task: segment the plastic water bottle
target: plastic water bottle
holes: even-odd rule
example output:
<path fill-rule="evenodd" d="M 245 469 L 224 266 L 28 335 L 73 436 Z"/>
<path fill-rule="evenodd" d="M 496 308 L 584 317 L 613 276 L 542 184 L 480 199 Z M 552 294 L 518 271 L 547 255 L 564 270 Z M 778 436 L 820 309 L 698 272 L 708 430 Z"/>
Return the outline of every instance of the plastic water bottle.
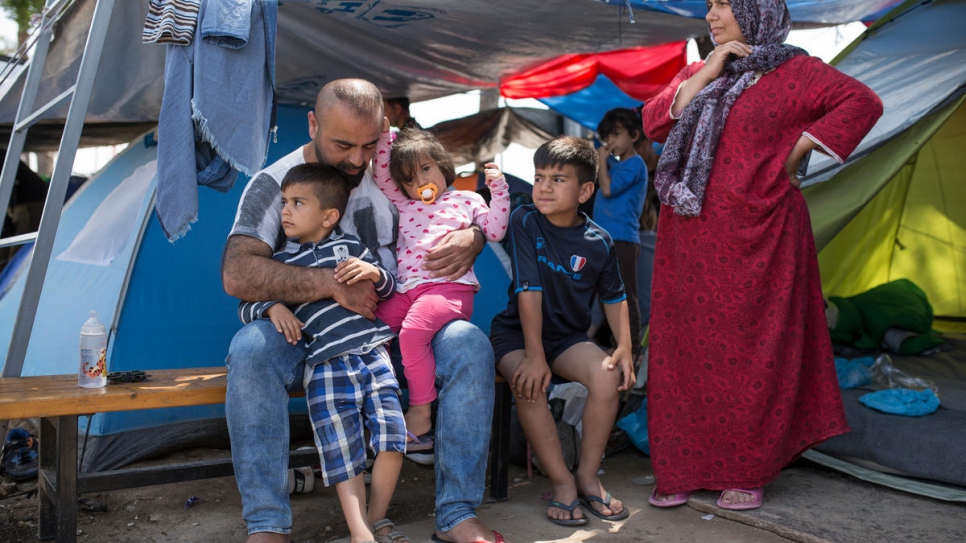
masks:
<path fill-rule="evenodd" d="M 106 354 L 107 340 L 106 327 L 98 320 L 96 311 L 92 310 L 90 316 L 81 329 L 80 336 L 80 364 L 78 376 L 78 386 L 85 388 L 98 388 L 103 387 L 107 384 Z"/>

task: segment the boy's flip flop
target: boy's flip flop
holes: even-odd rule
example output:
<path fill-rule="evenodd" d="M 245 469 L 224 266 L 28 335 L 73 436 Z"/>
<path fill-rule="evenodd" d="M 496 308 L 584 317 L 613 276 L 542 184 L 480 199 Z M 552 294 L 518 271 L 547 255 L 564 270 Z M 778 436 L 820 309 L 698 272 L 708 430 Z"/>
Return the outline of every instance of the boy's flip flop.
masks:
<path fill-rule="evenodd" d="M 750 489 L 733 488 L 724 490 L 717 501 L 717 506 L 723 509 L 732 510 L 747 510 L 760 508 L 763 503 L 764 487 L 758 487 Z M 724 494 L 728 492 L 737 492 L 749 494 L 755 498 L 751 501 L 742 503 L 729 503 L 723 502 Z"/>
<path fill-rule="evenodd" d="M 570 519 L 558 519 L 548 516 L 548 520 L 553 523 L 562 526 L 578 526 L 586 524 L 588 521 L 587 517 L 575 518 L 573 514 L 574 510 L 580 505 L 580 499 L 575 499 L 569 506 L 556 501 L 551 500 L 548 507 L 554 507 L 566 511 L 570 513 Z"/>
<path fill-rule="evenodd" d="M 626 506 L 620 512 L 609 515 L 604 515 L 592 506 L 593 503 L 597 503 L 601 504 L 605 507 L 610 508 L 612 497 L 609 491 L 603 499 L 597 496 L 589 495 L 581 495 L 580 500 L 581 504 L 593 514 L 603 520 L 614 521 L 622 520 L 628 517 L 629 512 Z"/>
<path fill-rule="evenodd" d="M 668 508 L 686 504 L 691 494 L 690 492 L 680 492 L 672 494 L 663 495 L 664 499 L 658 499 L 657 491 L 655 487 L 648 500 L 650 504 L 657 507 Z"/>

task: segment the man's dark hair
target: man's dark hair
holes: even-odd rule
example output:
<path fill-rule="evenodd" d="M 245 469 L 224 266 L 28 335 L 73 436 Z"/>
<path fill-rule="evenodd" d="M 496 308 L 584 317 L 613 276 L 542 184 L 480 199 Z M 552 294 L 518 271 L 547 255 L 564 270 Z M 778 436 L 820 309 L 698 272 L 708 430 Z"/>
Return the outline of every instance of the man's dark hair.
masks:
<path fill-rule="evenodd" d="M 562 136 L 544 143 L 536 150 L 533 160 L 535 168 L 539 169 L 557 166 L 571 165 L 575 168 L 579 181 L 583 183 L 596 181 L 598 170 L 598 156 L 592 144 L 587 140 L 571 136 Z"/>
<path fill-rule="evenodd" d="M 409 185 L 416 176 L 420 161 L 423 156 L 427 156 L 435 162 L 443 174 L 447 187 L 453 184 L 456 177 L 455 168 L 451 158 L 441 143 L 430 133 L 424 130 L 413 128 L 408 128 L 401 131 L 393 143 L 390 159 L 390 173 L 399 186 Z"/>
<path fill-rule="evenodd" d="M 335 208 L 339 213 L 340 217 L 344 215 L 348 200 L 350 191 L 345 180 L 337 169 L 321 163 L 306 163 L 294 167 L 288 170 L 282 181 L 281 186 L 282 191 L 293 185 L 307 185 L 313 189 L 320 203 L 320 208 Z"/>
<path fill-rule="evenodd" d="M 381 94 L 376 86 L 368 81 L 360 79 L 341 79 L 328 82 L 320 91 L 316 100 L 316 114 L 321 116 L 320 122 L 324 121 L 324 113 L 327 107 L 332 107 L 337 103 L 346 107 L 358 118 L 367 119 L 371 117 L 379 117 L 380 123 L 385 114 L 384 103 Z"/>
<path fill-rule="evenodd" d="M 619 127 L 624 128 L 635 143 L 643 136 L 642 125 L 642 120 L 640 114 L 636 110 L 628 108 L 615 108 L 608 111 L 604 116 L 598 125 L 597 132 L 601 140 L 605 139 Z"/>

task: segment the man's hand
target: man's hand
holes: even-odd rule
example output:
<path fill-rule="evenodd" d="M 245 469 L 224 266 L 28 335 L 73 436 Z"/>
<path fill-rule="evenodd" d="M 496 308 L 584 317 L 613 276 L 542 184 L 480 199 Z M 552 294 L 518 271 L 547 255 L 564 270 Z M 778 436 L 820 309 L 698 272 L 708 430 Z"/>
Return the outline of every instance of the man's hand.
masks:
<path fill-rule="evenodd" d="M 297 345 L 298 341 L 302 335 L 301 329 L 304 325 L 292 312 L 288 307 L 281 303 L 275 303 L 264 312 L 275 326 L 277 331 L 283 334 L 288 342 L 293 345 Z"/>
<path fill-rule="evenodd" d="M 471 268 L 476 258 L 483 248 L 485 241 L 482 231 L 478 228 L 473 227 L 455 231 L 444 236 L 438 244 L 428 251 L 424 265 L 424 269 L 430 271 L 432 276 L 437 278 L 443 277 L 450 281 L 454 281 L 467 273 Z"/>
<path fill-rule="evenodd" d="M 523 359 L 511 377 L 510 384 L 517 397 L 530 403 L 534 403 L 541 395 L 545 394 L 551 379 L 551 372 L 545 359 L 525 355 Z"/>
<path fill-rule="evenodd" d="M 375 320 L 375 311 L 378 299 L 375 289 L 375 284 L 370 281 L 360 281 L 353 284 L 343 283 L 338 284 L 342 288 L 335 288 L 332 297 L 334 301 L 343 307 L 349 310 L 359 314 L 370 320 Z"/>
<path fill-rule="evenodd" d="M 340 283 L 344 283 L 348 285 L 352 285 L 360 281 L 369 280 L 376 284 L 381 278 L 381 274 L 379 269 L 374 265 L 354 257 L 338 263 L 335 269 L 335 279 Z"/>

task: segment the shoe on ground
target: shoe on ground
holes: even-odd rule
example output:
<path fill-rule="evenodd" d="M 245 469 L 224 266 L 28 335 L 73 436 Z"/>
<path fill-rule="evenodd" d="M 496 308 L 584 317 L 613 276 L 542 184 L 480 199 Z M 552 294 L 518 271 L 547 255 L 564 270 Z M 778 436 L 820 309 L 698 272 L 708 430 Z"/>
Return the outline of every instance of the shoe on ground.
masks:
<path fill-rule="evenodd" d="M 293 468 L 288 469 L 288 494 L 303 494 L 313 492 L 315 483 L 315 476 L 311 467 L 305 467 Z"/>
<path fill-rule="evenodd" d="M 405 454 L 406 458 L 418 464 L 427 465 L 432 465 L 434 462 L 434 440 L 427 435 L 417 436 L 408 432 L 409 440 L 406 444 L 406 450 Z"/>
<path fill-rule="evenodd" d="M 36 478 L 38 471 L 38 437 L 21 428 L 14 428 L 9 430 L 5 438 L 0 454 L 0 471 L 4 472 L 14 480 L 19 482 Z"/>
<path fill-rule="evenodd" d="M 723 509 L 732 510 L 748 510 L 760 508 L 763 503 L 764 487 L 757 487 L 748 489 L 740 488 L 733 488 L 724 490 L 719 498 L 717 502 L 717 506 Z M 724 502 L 724 495 L 728 492 L 736 492 L 750 494 L 754 499 L 743 503 L 728 503 Z"/>

